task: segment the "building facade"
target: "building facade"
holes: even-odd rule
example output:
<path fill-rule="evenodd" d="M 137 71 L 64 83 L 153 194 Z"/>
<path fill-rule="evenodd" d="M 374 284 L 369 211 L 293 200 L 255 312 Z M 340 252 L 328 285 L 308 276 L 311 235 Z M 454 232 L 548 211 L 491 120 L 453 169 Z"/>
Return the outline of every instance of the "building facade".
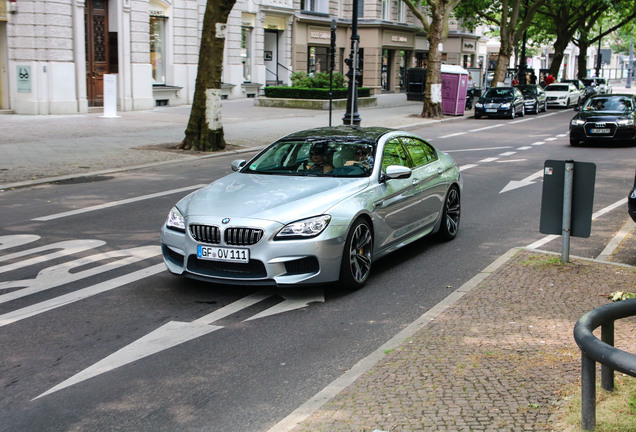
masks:
<path fill-rule="evenodd" d="M 105 93 L 116 98 L 117 109 L 121 111 L 144 110 L 165 104 L 191 104 L 196 79 L 200 37 L 206 0 L 0 0 L 0 109 L 22 114 L 56 114 L 85 113 L 92 107 L 102 107 Z M 222 91 L 225 98 L 258 97 L 265 85 L 288 85 L 293 71 L 312 73 L 328 70 L 331 20 L 336 22 L 336 71 L 344 73 L 349 69 L 344 62 L 350 51 L 352 0 L 238 0 L 221 32 L 225 39 L 223 79 Z M 374 93 L 406 90 L 406 68 L 424 66 L 428 55 L 428 42 L 421 30 L 421 26 L 401 0 L 359 0 L 360 63 L 363 86 L 371 88 Z M 478 58 L 479 36 L 463 31 L 456 21 L 451 21 L 449 38 L 444 44 L 444 62 L 475 68 L 483 59 Z"/>

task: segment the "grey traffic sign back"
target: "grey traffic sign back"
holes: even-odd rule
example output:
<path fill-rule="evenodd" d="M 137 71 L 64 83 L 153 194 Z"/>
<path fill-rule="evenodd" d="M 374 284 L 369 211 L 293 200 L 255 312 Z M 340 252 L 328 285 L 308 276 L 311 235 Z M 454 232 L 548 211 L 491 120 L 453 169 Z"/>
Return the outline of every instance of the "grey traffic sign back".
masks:
<path fill-rule="evenodd" d="M 542 195 L 540 229 L 540 233 L 563 235 L 563 220 L 565 167 L 566 161 L 547 160 L 544 165 L 543 190 Z M 594 194 L 596 166 L 592 163 L 582 162 L 574 162 L 571 215 L 570 235 L 577 237 L 589 237 L 591 232 L 591 224 Z"/>

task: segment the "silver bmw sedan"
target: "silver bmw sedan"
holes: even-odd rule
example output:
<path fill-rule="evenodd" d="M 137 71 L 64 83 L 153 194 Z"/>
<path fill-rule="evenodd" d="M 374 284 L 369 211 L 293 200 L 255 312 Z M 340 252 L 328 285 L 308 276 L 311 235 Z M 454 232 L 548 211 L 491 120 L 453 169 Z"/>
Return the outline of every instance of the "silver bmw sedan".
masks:
<path fill-rule="evenodd" d="M 454 239 L 458 233 L 461 210 L 462 180 L 458 166 L 449 155 L 438 150 L 425 140 L 411 133 L 384 128 L 356 128 L 342 126 L 307 130 L 288 135 L 270 145 L 249 161 L 238 160 L 231 163 L 234 172 L 183 198 L 172 208 L 161 230 L 162 253 L 168 271 L 174 274 L 224 284 L 296 286 L 335 283 L 354 289 L 363 286 L 369 278 L 374 260 L 427 235 L 434 234 L 446 240 Z"/>

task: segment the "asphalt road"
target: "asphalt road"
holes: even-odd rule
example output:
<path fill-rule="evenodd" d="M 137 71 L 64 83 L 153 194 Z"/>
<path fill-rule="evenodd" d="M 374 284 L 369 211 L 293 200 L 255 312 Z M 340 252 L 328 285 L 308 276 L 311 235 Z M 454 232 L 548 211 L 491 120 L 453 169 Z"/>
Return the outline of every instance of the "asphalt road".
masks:
<path fill-rule="evenodd" d="M 3 431 L 265 431 L 512 247 L 533 245 L 544 250 L 560 251 L 560 238 L 548 241 L 539 231 L 543 168 L 546 160 L 577 160 L 597 164 L 593 233 L 588 239 L 572 238 L 571 255 L 596 258 L 628 218 L 624 205 L 603 212 L 626 196 L 634 176 L 634 148 L 570 148 L 566 129 L 573 111 L 552 110 L 547 113 L 514 120 L 481 119 L 439 124 L 414 130 L 457 159 L 464 177 L 463 209 L 460 236 L 449 244 L 426 238 L 377 262 L 367 287 L 350 293 L 327 288 L 307 291 L 246 289 L 230 286 L 214 286 L 170 276 L 164 271 L 158 249 L 158 231 L 172 205 L 189 191 L 229 172 L 232 156 L 198 160 L 101 177 L 6 191 L 0 197 L 0 343 L 2 351 L 0 366 L 0 423 Z"/>

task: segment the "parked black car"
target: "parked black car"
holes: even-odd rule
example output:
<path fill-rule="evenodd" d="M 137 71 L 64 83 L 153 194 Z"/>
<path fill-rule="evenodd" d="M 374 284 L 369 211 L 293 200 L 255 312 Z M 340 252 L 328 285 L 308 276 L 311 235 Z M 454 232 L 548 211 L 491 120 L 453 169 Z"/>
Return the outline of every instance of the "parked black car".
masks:
<path fill-rule="evenodd" d="M 581 109 L 572 119 L 570 125 L 570 145 L 576 146 L 582 143 L 594 142 L 598 143 L 613 144 L 625 142 L 632 145 L 636 145 L 636 96 L 627 94 L 608 94 L 606 95 L 595 95 L 588 99 Z"/>
<path fill-rule="evenodd" d="M 634 184 L 632 189 L 629 195 L 628 196 L 628 212 L 632 219 L 636 222 L 636 171 L 635 173 Z"/>
<path fill-rule="evenodd" d="M 518 114 L 523 117 L 525 114 L 525 100 L 523 95 L 520 90 L 514 87 L 491 87 L 486 91 L 475 105 L 475 118 L 479 118 L 483 116 L 496 117 L 506 117 L 513 118 Z"/>
<path fill-rule="evenodd" d="M 544 90 L 540 85 L 532 84 L 527 84 L 521 85 L 514 86 L 521 91 L 524 97 L 525 101 L 525 113 L 532 113 L 536 114 L 542 111 L 547 111 L 547 97 Z"/>

